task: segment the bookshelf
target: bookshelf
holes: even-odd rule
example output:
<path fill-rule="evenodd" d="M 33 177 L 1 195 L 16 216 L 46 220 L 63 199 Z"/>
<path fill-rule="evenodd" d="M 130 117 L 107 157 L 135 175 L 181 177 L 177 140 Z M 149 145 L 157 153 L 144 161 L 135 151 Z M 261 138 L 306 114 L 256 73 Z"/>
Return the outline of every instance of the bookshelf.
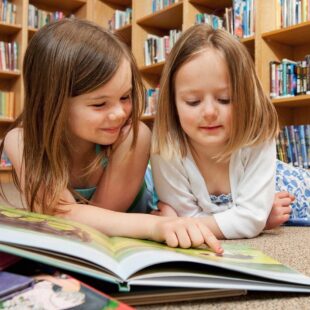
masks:
<path fill-rule="evenodd" d="M 259 56 L 257 63 L 263 86 L 266 92 L 269 92 L 270 86 L 270 80 L 269 65 L 270 61 L 280 61 L 284 58 L 290 59 L 296 61 L 303 59 L 306 55 L 310 53 L 310 21 L 304 22 L 284 28 L 278 29 L 277 28 L 280 13 L 276 1 L 260 1 L 260 7 L 258 11 L 259 16 L 257 18 L 260 22 L 259 26 L 260 30 L 260 36 L 258 44 Z M 299 95 L 293 97 L 281 98 L 272 100 L 276 107 L 278 113 L 281 126 L 290 125 L 310 124 L 310 95 Z"/>
<path fill-rule="evenodd" d="M 0 21 L 0 41 L 9 42 L 17 42 L 18 46 L 18 57 L 17 61 L 18 65 L 18 70 L 0 70 L 0 91 L 9 91 L 14 93 L 14 119 L 18 116 L 22 110 L 24 92 L 23 90 L 21 70 L 23 57 L 29 41 L 33 35 L 37 30 L 36 28 L 28 26 L 28 9 L 29 5 L 33 5 L 39 9 L 48 12 L 62 11 L 65 16 L 73 15 L 79 18 L 92 19 L 92 10 L 93 0 L 89 1 L 90 0 L 9 0 L 12 4 L 16 6 L 16 17 L 14 23 L 4 21 Z M 13 121 L 2 117 L 0 117 L 0 133 L 1 138 L 5 132 Z"/>
<path fill-rule="evenodd" d="M 16 117 L 22 110 L 23 89 L 21 73 L 22 58 L 30 39 L 37 30 L 32 27 L 28 27 L 28 5 L 30 4 L 48 12 L 61 11 L 67 16 L 73 14 L 78 18 L 91 20 L 106 28 L 116 10 L 132 9 L 132 22 L 114 31 L 116 35 L 130 47 L 136 59 L 146 88 L 158 88 L 164 61 L 146 66 L 144 60 L 144 42 L 149 34 L 153 35 L 162 36 L 169 34 L 169 30 L 174 29 L 184 31 L 194 24 L 196 14 L 201 13 L 214 14 L 222 17 L 226 8 L 232 7 L 232 0 L 181 0 L 156 12 L 152 13 L 152 0 L 11 0 L 17 6 L 16 23 L 10 24 L 0 21 L 0 41 L 16 41 L 19 45 L 19 70 L 14 71 L 0 70 L 0 91 L 14 91 L 14 116 Z M 240 40 L 247 48 L 252 56 L 258 74 L 261 79 L 264 90 L 269 94 L 270 88 L 269 65 L 270 61 L 278 61 L 284 58 L 300 61 L 306 54 L 310 54 L 310 21 L 303 22 L 283 29 L 279 29 L 280 10 L 278 1 L 262 0 L 256 0 L 255 7 L 255 35 Z M 302 95 L 294 97 L 272 99 L 278 112 L 281 125 L 310 124 L 310 95 Z M 0 135 L 4 133 L 13 120 L 0 119 Z M 154 116 L 143 116 L 142 120 L 151 126 Z M 0 169 L 0 174 L 4 173 Z"/>
<path fill-rule="evenodd" d="M 132 9 L 132 0 L 88 0 L 88 2 L 92 2 L 92 6 L 93 8 L 91 20 L 104 27 L 104 28 L 108 28 L 109 22 L 115 14 L 116 10 L 124 11 L 128 8 Z M 115 35 L 119 37 L 123 41 L 131 48 L 132 36 L 132 23 L 127 23 L 119 28 L 114 30 Z"/>

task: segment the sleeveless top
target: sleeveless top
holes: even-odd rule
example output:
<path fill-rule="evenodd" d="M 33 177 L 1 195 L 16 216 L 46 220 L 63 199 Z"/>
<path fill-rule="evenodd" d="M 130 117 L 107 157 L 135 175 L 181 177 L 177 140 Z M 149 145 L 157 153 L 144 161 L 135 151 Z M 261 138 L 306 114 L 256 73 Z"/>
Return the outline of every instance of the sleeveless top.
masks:
<path fill-rule="evenodd" d="M 74 188 L 74 191 L 80 195 L 84 198 L 88 200 L 90 200 L 96 190 L 97 187 L 95 185 L 94 187 L 84 188 Z M 103 158 L 102 163 L 101 163 L 104 169 L 108 164 L 108 160 L 107 158 Z M 97 144 L 96 145 L 96 154 L 99 154 L 101 146 Z"/>
<path fill-rule="evenodd" d="M 74 188 L 74 191 L 80 195 L 84 198 L 88 200 L 90 200 L 95 192 L 97 188 L 95 185 L 94 187 L 84 188 Z M 143 196 L 145 196 L 146 184 L 144 180 L 140 189 L 140 190 L 131 206 L 130 207 L 127 211 L 127 212 L 130 211 L 136 207 L 139 203 Z M 107 158 L 103 158 L 102 163 L 103 168 L 105 168 L 108 164 L 108 160 Z M 96 154 L 100 153 L 100 149 L 101 147 L 100 145 L 96 145 Z"/>

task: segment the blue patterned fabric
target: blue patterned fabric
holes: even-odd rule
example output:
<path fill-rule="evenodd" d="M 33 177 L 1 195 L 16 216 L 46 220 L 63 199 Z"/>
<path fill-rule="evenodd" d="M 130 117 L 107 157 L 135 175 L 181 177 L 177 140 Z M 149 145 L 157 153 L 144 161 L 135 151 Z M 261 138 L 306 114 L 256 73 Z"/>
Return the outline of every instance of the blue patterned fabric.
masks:
<path fill-rule="evenodd" d="M 293 166 L 277 160 L 276 167 L 276 192 L 286 191 L 295 196 L 295 201 L 291 204 L 292 212 L 288 221 L 283 225 L 292 226 L 310 226 L 310 172 L 306 170 L 301 168 L 293 167 Z M 214 195 L 210 195 L 211 202 L 218 206 L 225 206 L 228 208 L 232 207 L 233 202 L 231 194 L 222 194 L 218 196 Z"/>
<path fill-rule="evenodd" d="M 276 173 L 276 192 L 286 191 L 295 196 L 295 200 L 292 204 L 292 212 L 289 220 L 284 224 L 291 226 L 295 225 L 298 226 L 310 226 L 310 172 L 304 169 L 293 166 L 277 160 Z"/>
<path fill-rule="evenodd" d="M 216 196 L 218 195 L 213 195 L 211 194 L 210 196 L 211 202 L 217 206 L 226 207 L 228 209 L 230 209 L 233 205 L 232 195 L 230 194 L 223 194 Z"/>

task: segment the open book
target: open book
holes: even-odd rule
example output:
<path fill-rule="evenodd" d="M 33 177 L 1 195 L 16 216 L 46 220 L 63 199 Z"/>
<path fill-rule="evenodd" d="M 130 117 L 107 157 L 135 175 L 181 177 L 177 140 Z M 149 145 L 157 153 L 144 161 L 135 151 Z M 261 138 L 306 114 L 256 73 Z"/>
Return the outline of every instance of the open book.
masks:
<path fill-rule="evenodd" d="M 13 254 L 46 264 L 118 284 L 120 291 L 129 291 L 131 286 L 165 287 L 182 288 L 252 290 L 297 292 L 310 292 L 310 278 L 283 265 L 259 251 L 248 247 L 234 244 L 223 244 L 224 254 L 218 255 L 206 248 L 192 249 L 170 248 L 162 244 L 150 241 L 116 237 L 110 238 L 87 226 L 59 218 L 24 211 L 0 206 L 0 251 Z"/>

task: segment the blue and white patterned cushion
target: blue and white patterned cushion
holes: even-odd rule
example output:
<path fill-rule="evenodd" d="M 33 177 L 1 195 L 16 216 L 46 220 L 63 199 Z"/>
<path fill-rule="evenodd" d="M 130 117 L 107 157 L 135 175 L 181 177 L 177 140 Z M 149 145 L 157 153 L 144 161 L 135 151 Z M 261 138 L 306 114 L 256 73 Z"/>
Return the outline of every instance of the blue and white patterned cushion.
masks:
<path fill-rule="evenodd" d="M 292 212 L 289 220 L 284 225 L 310 225 L 310 172 L 304 169 L 293 166 L 277 160 L 276 173 L 276 192 L 286 191 L 295 196 L 295 200 L 292 204 Z"/>

